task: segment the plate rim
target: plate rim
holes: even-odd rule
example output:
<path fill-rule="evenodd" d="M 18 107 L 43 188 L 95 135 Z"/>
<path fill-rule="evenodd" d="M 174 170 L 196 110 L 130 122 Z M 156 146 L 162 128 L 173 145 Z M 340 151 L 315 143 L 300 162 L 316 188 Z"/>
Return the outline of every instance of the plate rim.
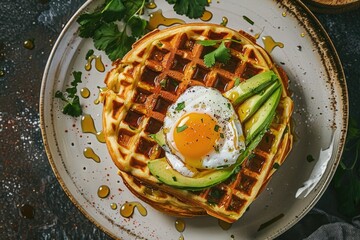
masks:
<path fill-rule="evenodd" d="M 341 138 L 338 146 L 338 150 L 335 154 L 334 159 L 336 160 L 332 166 L 327 166 L 327 168 L 331 168 L 325 179 L 323 184 L 319 187 L 319 191 L 307 206 L 297 216 L 297 218 L 293 219 L 289 218 L 288 224 L 285 225 L 267 238 L 274 238 L 282 234 L 293 226 L 312 209 L 322 196 L 328 187 L 335 173 L 341 159 L 345 143 L 349 117 L 349 103 L 347 86 L 346 82 L 346 78 L 340 58 L 330 37 L 321 23 L 306 5 L 300 0 L 291 1 L 287 0 L 292 5 L 296 5 L 304 10 L 309 17 L 312 26 L 318 27 L 317 31 L 321 33 L 330 48 L 332 58 L 333 58 L 336 69 L 341 77 L 341 79 L 336 79 L 331 81 L 339 82 L 342 85 L 341 90 L 341 101 L 344 113 L 342 119 L 344 124 L 340 130 L 341 134 Z M 66 185 L 57 168 L 49 145 L 45 121 L 45 111 L 44 106 L 46 105 L 44 97 L 50 68 L 59 45 L 67 31 L 76 20 L 81 13 L 91 4 L 97 2 L 101 3 L 104 0 L 87 0 L 69 19 L 59 35 L 51 51 L 44 69 L 40 90 L 39 107 L 40 127 L 43 143 L 47 157 L 53 172 L 58 182 L 65 193 L 78 210 L 92 223 L 98 228 L 110 237 L 115 239 L 120 238 L 111 232 L 111 230 L 102 225 L 94 218 L 87 211 L 77 200 Z M 274 0 L 278 4 L 283 4 L 281 0 Z"/>

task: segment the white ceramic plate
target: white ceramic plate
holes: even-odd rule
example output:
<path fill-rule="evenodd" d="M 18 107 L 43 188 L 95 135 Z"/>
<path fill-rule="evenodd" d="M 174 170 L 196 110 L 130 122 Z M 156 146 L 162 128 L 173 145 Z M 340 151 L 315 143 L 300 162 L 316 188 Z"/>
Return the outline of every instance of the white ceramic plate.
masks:
<path fill-rule="evenodd" d="M 221 0 L 212 2 L 207 9 L 214 14 L 211 23 L 221 23 L 224 16 L 228 18 L 227 26 L 236 29 L 242 29 L 254 35 L 261 32 L 258 44 L 262 45 L 261 36 L 272 36 L 274 40 L 284 44 L 283 48 L 276 47 L 272 52 L 273 59 L 286 70 L 291 80 L 290 86 L 295 104 L 293 119 L 296 137 L 293 149 L 287 160 L 255 202 L 240 220 L 232 225 L 229 230 L 223 230 L 219 225 L 217 220 L 211 217 L 197 217 L 184 220 L 187 226 L 182 234 L 185 239 L 222 239 L 273 238 L 281 234 L 293 225 L 312 208 L 325 190 L 338 164 L 344 143 L 347 128 L 348 106 L 346 84 L 340 61 L 328 36 L 314 16 L 298 1 L 273 1 Z M 55 174 L 64 190 L 76 206 L 97 226 L 114 238 L 131 239 L 135 238 L 164 239 L 179 239 L 181 234 L 175 229 L 175 218 L 161 213 L 144 203 L 148 215 L 143 216 L 136 210 L 131 218 L 123 218 L 119 212 L 120 206 L 128 201 L 139 201 L 127 189 L 122 182 L 104 144 L 99 142 L 94 134 L 82 132 L 80 118 L 72 118 L 62 113 L 63 102 L 53 97 L 57 90 L 64 91 L 73 79 L 72 71 L 82 71 L 83 75 L 79 89 L 86 87 L 92 92 L 88 99 L 80 97 L 85 114 L 90 114 L 94 119 L 96 129 L 100 132 L 102 105 L 93 104 L 98 95 L 98 86 L 103 87 L 105 74 L 112 66 L 104 53 L 95 51 L 95 55 L 101 55 L 107 71 L 100 73 L 93 67 L 91 71 L 85 71 L 85 55 L 89 49 L 94 49 L 92 40 L 78 37 L 76 18 L 86 10 L 92 10 L 103 2 L 94 0 L 83 5 L 64 28 L 52 51 L 43 78 L 40 105 L 42 134 L 48 157 Z M 165 17 L 180 18 L 188 22 L 195 21 L 177 15 L 167 2 L 158 0 L 156 9 L 148 9 L 144 16 L 161 8 Z M 90 146 L 101 159 L 100 164 L 83 156 L 83 150 Z M 110 195 L 105 198 L 98 198 L 97 191 L 102 184 L 110 187 Z M 243 15 L 254 21 L 254 26 L 244 20 Z M 119 205 L 116 211 L 110 207 L 112 203 Z M 311 162 L 306 161 L 309 155 L 316 160 Z"/>

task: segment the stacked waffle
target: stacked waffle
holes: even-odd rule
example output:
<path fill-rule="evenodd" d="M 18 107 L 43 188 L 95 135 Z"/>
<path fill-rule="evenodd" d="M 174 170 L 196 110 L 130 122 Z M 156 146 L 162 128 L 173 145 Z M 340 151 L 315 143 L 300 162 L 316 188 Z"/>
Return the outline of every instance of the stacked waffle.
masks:
<path fill-rule="evenodd" d="M 104 92 L 103 127 L 109 152 L 125 184 L 136 196 L 152 205 L 156 209 L 176 216 L 192 216 L 208 214 L 228 222 L 233 222 L 239 219 L 260 192 L 275 171 L 284 161 L 292 146 L 292 136 L 289 130 L 293 104 L 287 93 L 288 81 L 286 74 L 274 64 L 271 58 L 265 50 L 256 44 L 252 36 L 218 25 L 193 23 L 151 32 L 134 44 L 133 48 L 124 58 L 114 62 L 114 68 L 108 73 L 105 82 L 108 89 Z M 213 186 L 195 191 L 174 187 L 162 182 L 149 171 L 148 163 L 165 156 L 165 150 L 150 136 L 161 130 L 169 107 L 190 87 L 198 85 L 216 89 L 223 94 L 233 88 L 237 81 L 245 81 L 253 76 L 272 70 L 280 80 L 282 87 L 281 97 L 276 109 L 276 114 L 260 142 L 251 152 L 229 178 Z M 204 56 L 213 51 L 217 47 L 199 45 L 198 40 L 209 40 L 232 39 L 224 43 L 232 56 L 226 64 L 218 63 L 211 67 L 204 65 Z"/>

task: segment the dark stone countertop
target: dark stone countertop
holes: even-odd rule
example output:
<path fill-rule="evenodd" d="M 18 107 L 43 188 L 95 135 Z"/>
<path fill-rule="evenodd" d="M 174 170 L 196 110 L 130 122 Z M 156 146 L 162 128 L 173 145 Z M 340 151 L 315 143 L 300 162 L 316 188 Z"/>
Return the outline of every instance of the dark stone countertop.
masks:
<path fill-rule="evenodd" d="M 42 76 L 46 62 L 52 47 L 63 26 L 72 15 L 85 1 L 81 0 L 31 0 L 2 0 L 0 6 L 0 112 L 0 148 L 1 152 L 0 161 L 0 239 L 109 239 L 109 237 L 94 225 L 73 205 L 60 186 L 50 166 L 43 146 L 39 122 L 39 98 Z M 360 103 L 360 66 L 360 10 L 335 15 L 325 14 L 316 14 L 333 41 L 342 62 L 347 80 L 350 103 L 350 118 L 355 118 L 360 122 L 360 111 L 358 107 Z M 338 217 L 343 217 L 337 210 L 337 204 L 332 187 L 329 187 L 315 207 Z M 319 226 L 306 227 L 303 220 L 281 237 L 285 239 L 296 234 L 299 239 L 307 236 Z M 23 46 L 24 41 L 34 39 L 35 47 L 31 51 Z"/>

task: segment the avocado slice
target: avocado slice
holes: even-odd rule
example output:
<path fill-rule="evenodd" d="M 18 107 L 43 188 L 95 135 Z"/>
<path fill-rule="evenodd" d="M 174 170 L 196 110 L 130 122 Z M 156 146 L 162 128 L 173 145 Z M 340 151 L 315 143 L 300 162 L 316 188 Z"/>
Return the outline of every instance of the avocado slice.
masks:
<path fill-rule="evenodd" d="M 249 118 L 249 120 L 245 122 L 244 127 L 245 136 L 246 138 L 245 143 L 246 145 L 251 142 L 256 135 L 266 126 L 269 126 L 273 119 L 275 115 L 275 111 L 278 105 L 281 95 L 281 87 L 278 87 L 275 91 L 266 101 L 253 116 Z"/>
<path fill-rule="evenodd" d="M 242 82 L 238 85 L 225 92 L 223 96 L 230 100 L 233 105 L 236 105 L 242 102 L 255 94 L 260 92 L 271 84 L 278 79 L 277 75 L 272 71 L 267 71 L 256 75 Z"/>
<path fill-rule="evenodd" d="M 268 125 L 263 127 L 257 135 L 244 151 L 240 155 L 236 163 L 230 167 L 226 168 L 205 171 L 201 173 L 194 177 L 187 177 L 182 175 L 173 169 L 169 164 L 165 158 L 161 158 L 152 160 L 148 162 L 148 166 L 151 173 L 154 176 L 160 181 L 170 186 L 186 190 L 198 191 L 203 189 L 208 188 L 228 179 L 232 174 L 236 173 L 236 171 L 245 159 L 249 156 L 259 143 L 263 137 L 268 128 L 270 123 Z"/>
<path fill-rule="evenodd" d="M 247 99 L 238 107 L 237 112 L 238 115 L 241 123 L 246 122 L 263 104 L 271 95 L 280 85 L 279 81 L 274 82 L 274 83 L 264 90 Z"/>
<path fill-rule="evenodd" d="M 162 147 L 166 146 L 165 135 L 162 128 L 156 133 L 154 134 L 149 134 L 149 138 L 150 137 L 155 140 L 158 144 L 159 145 Z"/>
<path fill-rule="evenodd" d="M 229 168 L 213 170 L 208 170 L 200 174 L 195 177 L 187 177 L 182 175 L 172 168 L 167 161 L 166 158 L 160 158 L 158 159 L 152 160 L 148 162 L 148 166 L 151 173 L 153 175 L 161 181 L 168 185 L 179 188 L 190 190 L 199 190 L 210 187 L 226 179 L 231 175 L 233 171 L 233 167 Z"/>

